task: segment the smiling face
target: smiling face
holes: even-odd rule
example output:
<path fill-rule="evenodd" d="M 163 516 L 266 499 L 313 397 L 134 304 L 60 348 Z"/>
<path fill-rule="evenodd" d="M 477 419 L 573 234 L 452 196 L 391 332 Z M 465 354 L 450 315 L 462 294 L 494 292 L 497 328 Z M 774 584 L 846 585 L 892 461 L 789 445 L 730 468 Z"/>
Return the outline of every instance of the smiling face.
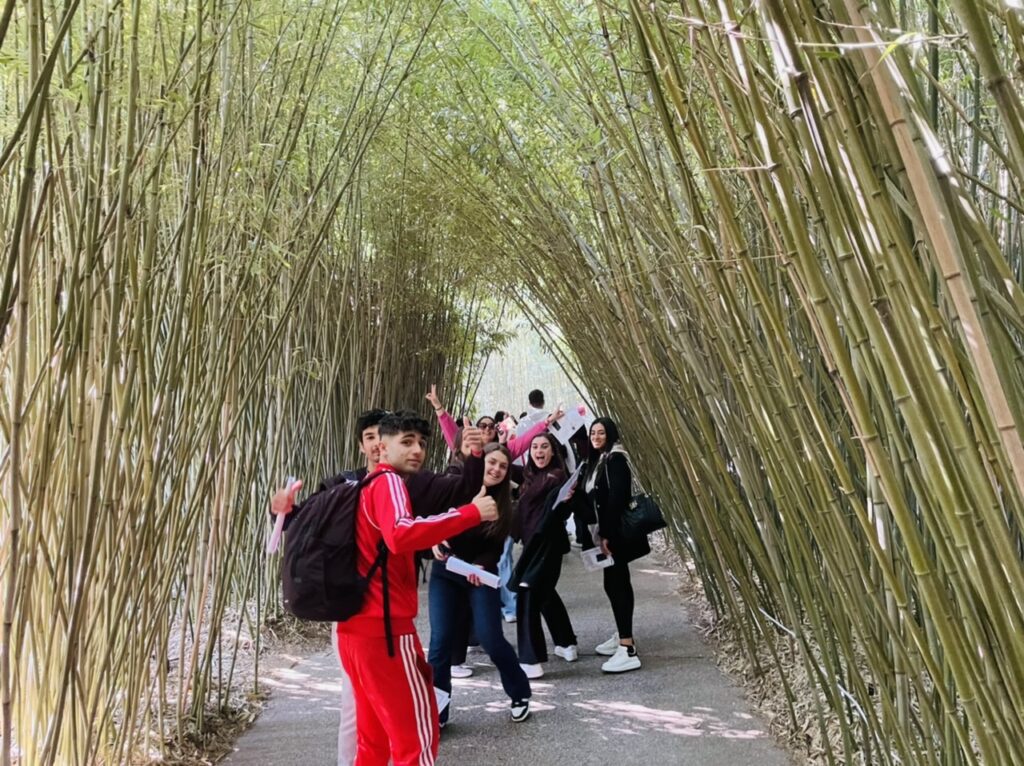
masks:
<path fill-rule="evenodd" d="M 505 454 L 499 451 L 492 451 L 485 456 L 484 465 L 484 486 L 489 487 L 493 487 L 502 483 L 508 474 L 509 462 Z"/>
<path fill-rule="evenodd" d="M 415 431 L 403 431 L 396 434 L 389 434 L 380 438 L 379 447 L 379 456 L 381 461 L 389 464 L 398 472 L 404 475 L 409 475 L 419 470 L 425 458 L 426 450 L 426 437 Z"/>
<path fill-rule="evenodd" d="M 486 443 L 497 440 L 497 430 L 495 420 L 489 417 L 482 417 L 477 422 L 477 427 L 480 428 L 483 433 L 483 437 L 484 443 Z"/>
<path fill-rule="evenodd" d="M 549 440 L 539 436 L 532 441 L 530 447 L 530 457 L 536 468 L 542 470 L 548 467 L 553 457 L 553 449 Z"/>
<path fill-rule="evenodd" d="M 590 433 L 590 439 L 592 447 L 601 452 L 605 447 L 607 443 L 607 433 L 604 425 L 600 423 L 594 423 L 591 428 Z"/>

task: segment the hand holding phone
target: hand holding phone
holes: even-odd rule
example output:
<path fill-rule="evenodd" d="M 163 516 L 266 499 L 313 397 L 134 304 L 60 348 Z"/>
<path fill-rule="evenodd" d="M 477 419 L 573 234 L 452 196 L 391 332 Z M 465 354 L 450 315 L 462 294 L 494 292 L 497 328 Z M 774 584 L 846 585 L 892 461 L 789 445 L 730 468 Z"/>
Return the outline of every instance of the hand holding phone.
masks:
<path fill-rule="evenodd" d="M 446 540 L 431 547 L 435 559 L 442 562 L 447 560 L 451 556 L 452 552 Z"/>

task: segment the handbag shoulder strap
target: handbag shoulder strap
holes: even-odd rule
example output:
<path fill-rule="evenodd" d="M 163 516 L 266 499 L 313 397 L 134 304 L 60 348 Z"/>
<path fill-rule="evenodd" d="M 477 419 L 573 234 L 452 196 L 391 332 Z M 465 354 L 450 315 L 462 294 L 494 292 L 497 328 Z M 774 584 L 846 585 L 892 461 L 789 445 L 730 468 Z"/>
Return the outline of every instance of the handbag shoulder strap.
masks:
<path fill-rule="evenodd" d="M 639 480 L 637 472 L 634 467 L 628 452 L 624 449 L 620 452 L 611 454 L 621 454 L 625 459 L 630 470 L 631 480 L 631 496 L 635 496 L 639 494 L 648 494 Z M 607 461 L 605 464 L 606 477 L 607 479 Z"/>

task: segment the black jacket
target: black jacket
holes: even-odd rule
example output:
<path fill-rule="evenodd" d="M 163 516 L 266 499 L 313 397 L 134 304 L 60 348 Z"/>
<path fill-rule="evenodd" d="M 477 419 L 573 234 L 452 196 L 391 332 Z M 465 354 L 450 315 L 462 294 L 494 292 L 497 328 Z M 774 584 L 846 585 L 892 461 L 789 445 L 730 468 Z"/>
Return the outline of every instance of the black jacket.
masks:
<path fill-rule="evenodd" d="M 600 536 L 608 540 L 609 544 L 620 541 L 622 536 L 622 517 L 631 498 L 632 477 L 628 461 L 622 453 L 612 452 L 596 466 L 597 475 L 593 490 L 586 492 L 586 497 L 592 505 L 596 515 Z M 587 486 L 584 479 L 584 491 Z"/>
<path fill-rule="evenodd" d="M 524 545 L 528 544 L 539 528 L 544 516 L 546 500 L 552 489 L 558 490 L 566 480 L 565 470 L 553 468 L 549 470 L 531 473 L 528 478 L 524 476 L 520 488 L 520 493 L 512 536 L 517 541 L 521 541 Z"/>
<path fill-rule="evenodd" d="M 453 555 L 467 562 L 481 567 L 492 573 L 498 573 L 498 564 L 504 549 L 505 538 L 489 534 L 494 522 L 484 522 L 479 525 L 463 532 L 451 538 L 448 542 Z"/>
<path fill-rule="evenodd" d="M 419 517 L 435 515 L 469 503 L 478 493 L 483 483 L 484 463 L 483 457 L 470 456 L 465 459 L 461 474 L 438 474 L 428 471 L 420 471 L 406 478 L 406 486 L 408 490 L 413 513 Z M 323 480 L 318 487 L 315 494 L 348 481 L 360 481 L 367 473 L 366 468 L 362 467 L 352 471 L 345 471 Z M 285 529 L 290 521 L 294 514 L 286 516 Z"/>
<path fill-rule="evenodd" d="M 530 588 L 534 593 L 556 586 L 560 572 L 561 559 L 570 549 L 565 523 L 572 510 L 572 503 L 564 503 L 557 506 L 553 505 L 558 495 L 558 486 L 549 492 L 544 501 L 542 516 L 536 532 L 526 543 L 509 581 L 510 590 L 524 586 Z"/>
<path fill-rule="evenodd" d="M 593 508 L 598 524 L 598 534 L 607 541 L 613 557 L 618 561 L 628 562 L 650 553 L 650 548 L 646 536 L 639 538 L 625 538 L 622 521 L 632 499 L 632 477 L 629 463 L 624 453 L 612 451 L 596 467 L 597 474 L 593 489 L 585 494 L 585 499 Z M 586 479 L 581 479 L 584 490 Z"/>

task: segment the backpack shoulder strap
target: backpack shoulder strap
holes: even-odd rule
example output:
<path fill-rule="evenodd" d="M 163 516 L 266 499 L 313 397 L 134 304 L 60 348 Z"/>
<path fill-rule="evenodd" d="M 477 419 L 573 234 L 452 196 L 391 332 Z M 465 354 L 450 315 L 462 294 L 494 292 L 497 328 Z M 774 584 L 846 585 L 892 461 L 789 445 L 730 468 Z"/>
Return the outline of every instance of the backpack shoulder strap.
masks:
<path fill-rule="evenodd" d="M 399 475 L 396 471 L 384 469 L 386 470 L 376 470 L 373 472 L 368 474 L 358 481 L 358 488 L 360 491 L 371 483 L 376 479 L 382 476 L 390 474 Z"/>
<path fill-rule="evenodd" d="M 376 572 L 380 568 L 382 581 L 382 603 L 384 615 L 385 632 L 389 657 L 394 657 L 394 643 L 392 631 L 390 604 L 390 592 L 387 565 L 389 551 L 383 539 L 378 544 L 377 555 L 374 561 L 363 580 L 366 588 Z M 359 483 L 359 492 L 375 479 L 385 474 L 397 474 L 397 472 L 389 470 L 383 470 L 369 474 Z"/>
<path fill-rule="evenodd" d="M 364 583 L 368 584 L 376 572 L 378 568 L 384 569 L 386 565 L 386 558 L 388 550 L 382 538 L 378 544 L 378 553 L 372 565 L 363 579 Z M 397 472 L 388 470 L 377 471 L 364 477 L 359 483 L 358 489 L 360 494 L 364 488 L 377 478 L 386 474 L 397 474 Z"/>

